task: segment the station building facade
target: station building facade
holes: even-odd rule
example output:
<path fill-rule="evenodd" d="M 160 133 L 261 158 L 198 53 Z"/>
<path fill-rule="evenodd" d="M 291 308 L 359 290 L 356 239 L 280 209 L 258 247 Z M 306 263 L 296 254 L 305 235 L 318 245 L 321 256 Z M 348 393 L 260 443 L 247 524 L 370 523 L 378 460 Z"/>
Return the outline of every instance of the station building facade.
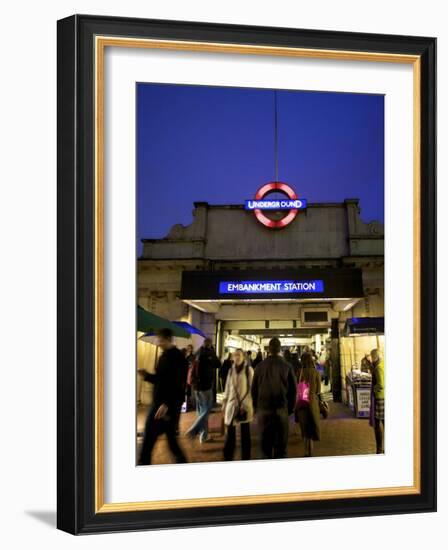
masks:
<path fill-rule="evenodd" d="M 384 318 L 384 227 L 377 221 L 366 223 L 361 220 L 359 200 L 347 199 L 340 203 L 310 203 L 286 227 L 273 229 L 264 226 L 242 205 L 212 205 L 205 202 L 194 202 L 193 221 L 189 226 L 174 225 L 164 239 L 143 239 L 143 250 L 138 262 L 138 304 L 148 310 L 167 319 L 186 321 L 199 328 L 215 342 L 217 352 L 221 357 L 236 347 L 254 350 L 265 348 L 270 337 L 278 336 L 285 347 L 309 345 L 318 353 L 325 348 L 332 357 L 343 395 L 345 374 L 372 348 L 384 346 L 384 339 L 377 325 L 369 328 L 369 320 Z M 139 361 L 152 361 L 149 351 L 139 349 Z M 362 331 L 358 334 L 350 329 L 360 319 L 364 320 Z"/>

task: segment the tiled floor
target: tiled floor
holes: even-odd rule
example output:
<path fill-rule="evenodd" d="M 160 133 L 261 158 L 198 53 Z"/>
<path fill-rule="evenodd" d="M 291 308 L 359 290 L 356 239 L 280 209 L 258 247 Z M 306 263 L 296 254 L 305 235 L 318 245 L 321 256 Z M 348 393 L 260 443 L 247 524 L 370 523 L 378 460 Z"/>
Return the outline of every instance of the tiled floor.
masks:
<path fill-rule="evenodd" d="M 375 453 L 375 444 L 374 433 L 367 419 L 357 419 L 346 406 L 340 403 L 330 403 L 330 413 L 328 418 L 321 421 L 321 441 L 315 443 L 314 456 L 333 456 L 371 454 Z M 217 408 L 211 415 L 209 425 L 213 442 L 201 444 L 197 441 L 192 441 L 183 435 L 195 419 L 195 412 L 188 412 L 181 415 L 179 442 L 183 448 L 190 462 L 213 462 L 223 460 L 222 452 L 224 441 L 224 436 L 221 432 L 221 413 Z M 291 422 L 288 450 L 288 457 L 303 457 L 303 446 L 299 426 Z M 165 437 L 159 439 L 154 450 L 152 462 L 156 464 L 172 463 L 173 461 L 168 449 Z M 257 458 L 258 444 L 256 420 L 252 424 L 252 457 Z M 138 415 L 138 432 L 143 431 L 147 408 L 139 406 Z M 139 453 L 142 438 L 138 437 L 137 444 Z M 239 459 L 239 447 L 237 447 L 236 459 Z"/>

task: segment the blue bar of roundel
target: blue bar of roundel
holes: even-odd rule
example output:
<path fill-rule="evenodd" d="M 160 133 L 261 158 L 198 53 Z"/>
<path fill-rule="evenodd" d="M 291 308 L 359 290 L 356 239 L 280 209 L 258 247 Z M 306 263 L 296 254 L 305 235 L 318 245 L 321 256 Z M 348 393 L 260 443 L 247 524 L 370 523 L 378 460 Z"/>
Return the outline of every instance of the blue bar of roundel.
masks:
<path fill-rule="evenodd" d="M 288 199 L 273 199 L 271 202 L 277 201 L 281 203 L 289 203 L 289 205 L 280 206 L 282 205 L 274 206 L 269 206 L 261 208 L 263 210 L 291 210 L 292 208 L 297 209 L 303 209 L 307 207 L 307 199 L 295 199 L 300 201 L 301 205 L 297 207 L 290 205 L 295 201 Z M 266 202 L 270 199 L 262 199 L 258 200 L 252 199 L 245 201 L 245 210 L 253 210 L 258 209 L 257 203 Z"/>

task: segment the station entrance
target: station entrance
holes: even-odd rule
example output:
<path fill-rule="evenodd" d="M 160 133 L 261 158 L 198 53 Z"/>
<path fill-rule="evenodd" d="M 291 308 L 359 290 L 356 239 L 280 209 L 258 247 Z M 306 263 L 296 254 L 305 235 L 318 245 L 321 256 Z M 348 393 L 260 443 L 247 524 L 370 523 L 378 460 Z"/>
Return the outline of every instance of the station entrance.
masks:
<path fill-rule="evenodd" d="M 213 314 L 215 319 L 216 350 L 221 356 L 238 348 L 255 353 L 259 351 L 266 353 L 269 341 L 273 337 L 279 338 L 283 349 L 293 350 L 301 353 L 305 346 L 312 349 L 319 354 L 331 338 L 331 328 L 333 323 L 339 319 L 339 311 L 349 306 L 353 307 L 358 300 L 354 299 L 339 304 L 328 301 L 306 301 L 297 300 L 289 302 L 271 300 L 264 303 L 249 301 L 242 303 L 236 301 L 232 303 L 211 303 L 207 309 L 217 309 Z"/>
<path fill-rule="evenodd" d="M 350 268 L 331 269 L 283 269 L 183 272 L 181 298 L 190 308 L 192 325 L 200 326 L 207 334 L 213 334 L 217 355 L 222 361 L 238 348 L 250 353 L 251 360 L 261 353 L 262 358 L 266 358 L 269 340 L 273 337 L 279 338 L 284 353 L 292 357 L 297 365 L 304 350 L 312 352 L 318 364 L 322 365 L 329 359 L 332 366 L 332 392 L 337 401 L 343 400 L 345 371 L 350 369 L 351 365 L 341 365 L 340 350 L 340 333 L 347 319 L 352 318 L 358 304 L 364 300 L 364 294 L 361 270 Z"/>
<path fill-rule="evenodd" d="M 364 417 L 369 414 L 370 392 L 370 373 L 363 369 L 363 362 L 373 348 L 384 354 L 384 319 L 380 317 L 356 317 L 356 308 L 363 307 L 362 298 L 358 298 L 312 300 L 308 299 L 287 301 L 277 300 L 263 301 L 259 300 L 229 301 L 204 300 L 197 304 L 189 304 L 196 313 L 209 319 L 208 332 L 214 335 L 214 343 L 217 354 L 222 362 L 231 358 L 235 350 L 242 349 L 250 358 L 252 364 L 267 357 L 270 338 L 277 337 L 280 341 L 283 355 L 293 367 L 298 375 L 301 355 L 306 351 L 312 353 L 321 376 L 321 389 L 327 400 L 345 403 L 355 416 Z M 224 390 L 222 382 L 217 372 L 216 386 L 218 403 Z"/>
<path fill-rule="evenodd" d="M 330 363 L 332 367 L 331 372 L 332 384 L 327 380 L 326 385 L 333 389 L 333 397 L 337 400 L 343 400 L 343 386 L 344 372 L 348 366 L 341 364 L 339 332 L 345 318 L 351 317 L 353 309 L 362 298 L 357 297 L 345 299 L 320 299 L 273 300 L 266 301 L 254 299 L 238 300 L 202 300 L 198 303 L 193 301 L 189 302 L 193 316 L 192 321 L 207 327 L 207 332 L 214 335 L 214 344 L 218 356 L 222 362 L 237 349 L 241 349 L 249 355 L 252 361 L 267 358 L 270 338 L 276 337 L 280 340 L 283 356 L 288 356 L 292 365 L 298 365 L 300 358 L 304 351 L 312 351 L 324 380 L 324 365 Z M 222 390 L 219 379 L 217 379 L 217 388 Z M 208 318 L 208 326 L 204 324 Z"/>
<path fill-rule="evenodd" d="M 222 355 L 234 351 L 239 348 L 245 351 L 249 351 L 254 355 L 260 350 L 265 357 L 268 349 L 269 340 L 274 337 L 278 337 L 282 345 L 282 349 L 297 353 L 301 355 L 306 347 L 314 350 L 319 353 L 325 345 L 330 336 L 331 330 L 325 330 L 321 328 L 309 328 L 305 329 L 296 327 L 294 321 L 285 321 L 273 320 L 266 323 L 248 320 L 246 321 L 225 321 L 219 324 L 220 330 L 218 334 L 220 337 L 217 347 Z"/>

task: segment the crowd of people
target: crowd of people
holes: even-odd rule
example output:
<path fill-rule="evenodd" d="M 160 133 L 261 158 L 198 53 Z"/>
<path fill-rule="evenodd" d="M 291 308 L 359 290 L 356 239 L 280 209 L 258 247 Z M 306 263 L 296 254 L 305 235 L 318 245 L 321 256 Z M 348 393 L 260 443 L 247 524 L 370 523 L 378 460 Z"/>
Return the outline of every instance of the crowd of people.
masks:
<path fill-rule="evenodd" d="M 237 445 L 237 429 L 240 433 L 241 460 L 252 459 L 251 426 L 255 417 L 259 440 L 258 459 L 284 458 L 288 456 L 289 420 L 292 414 L 300 428 L 306 457 L 312 456 L 314 442 L 320 440 L 321 434 L 320 426 L 321 414 L 325 418 L 328 413 L 328 406 L 322 398 L 321 381 L 328 385 L 330 374 L 324 367 L 320 373 L 316 367 L 318 358 L 311 348 L 305 348 L 300 358 L 287 350 L 282 354 L 281 341 L 275 337 L 270 340 L 267 357 L 263 358 L 261 350 L 252 358 L 252 353 L 238 349 L 226 357 L 222 363 L 217 356 L 210 339 L 205 339 L 200 349 L 195 353 L 192 346 L 180 351 L 174 344 L 171 329 L 161 329 L 158 334 L 158 343 L 162 351 L 154 373 L 140 371 L 144 379 L 154 384 L 153 401 L 147 417 L 139 464 L 150 464 L 154 445 L 161 434 L 166 434 L 169 447 L 177 463 L 187 462 L 186 456 L 178 441 L 180 411 L 185 401 L 189 407 L 196 406 L 196 418 L 185 434 L 189 438 L 205 444 L 213 441 L 209 432 L 209 416 L 216 402 L 216 381 L 218 372 L 223 391 L 222 402 L 222 415 L 225 432 L 223 459 L 229 461 L 234 459 Z M 371 422 L 375 430 L 377 453 L 384 452 L 384 364 L 377 350 L 372 350 L 368 368 L 373 372 Z"/>

